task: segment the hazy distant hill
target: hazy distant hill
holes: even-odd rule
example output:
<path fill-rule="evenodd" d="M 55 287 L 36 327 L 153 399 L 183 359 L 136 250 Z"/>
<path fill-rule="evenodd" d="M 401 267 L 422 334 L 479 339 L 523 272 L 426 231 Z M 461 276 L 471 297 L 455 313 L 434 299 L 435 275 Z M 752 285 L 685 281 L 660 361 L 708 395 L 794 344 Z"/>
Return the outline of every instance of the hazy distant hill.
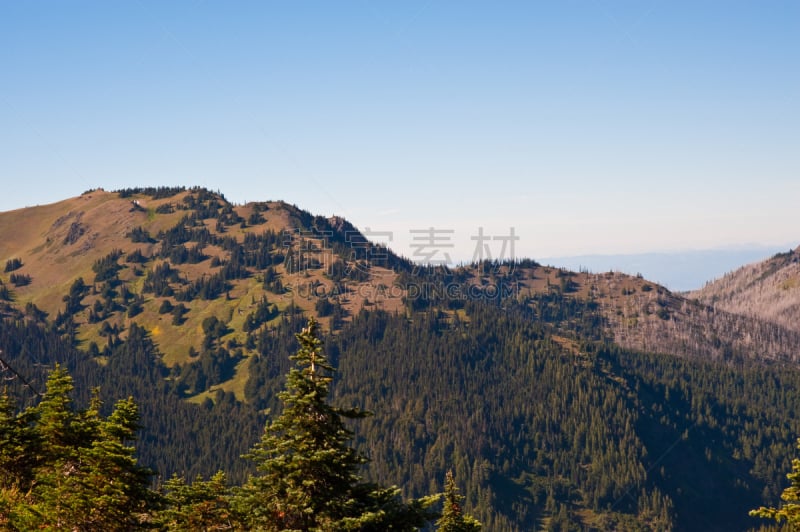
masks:
<path fill-rule="evenodd" d="M 609 271 L 617 271 L 632 275 L 641 274 L 646 278 L 663 285 L 673 291 L 683 291 L 696 290 L 706 283 L 742 266 L 765 258 L 780 251 L 785 251 L 786 247 L 774 246 L 755 246 L 733 249 L 716 249 L 650 253 L 603 255 L 590 255 L 543 258 L 541 262 L 576 271 L 584 269 L 597 273 Z"/>
<path fill-rule="evenodd" d="M 704 303 L 731 312 L 763 319 L 800 332 L 800 247 L 784 253 L 779 253 L 766 260 L 744 266 L 691 293 L 690 297 L 695 298 Z"/>

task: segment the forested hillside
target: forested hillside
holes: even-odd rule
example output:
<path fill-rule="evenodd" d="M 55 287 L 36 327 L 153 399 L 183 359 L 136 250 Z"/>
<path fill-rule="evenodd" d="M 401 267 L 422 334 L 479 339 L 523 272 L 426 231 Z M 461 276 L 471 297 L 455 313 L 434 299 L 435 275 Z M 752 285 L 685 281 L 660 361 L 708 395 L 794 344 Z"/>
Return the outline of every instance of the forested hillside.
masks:
<path fill-rule="evenodd" d="M 795 364 L 800 344 L 796 331 L 764 320 L 744 317 L 688 300 L 646 280 L 622 275 L 574 273 L 525 261 L 480 264 L 457 269 L 418 267 L 367 240 L 343 219 L 315 217 L 277 201 L 236 207 L 204 189 L 141 189 L 115 193 L 91 192 L 69 204 L 72 214 L 59 224 L 48 221 L 2 247 L 8 270 L 1 274 L 0 356 L 20 375 L 3 372 L 19 408 L 37 404 L 49 371 L 59 363 L 74 377 L 76 405 L 87 408 L 94 387 L 99 387 L 106 417 L 117 400 L 132 396 L 142 417 L 136 449 L 139 463 L 156 471 L 153 487 L 162 486 L 175 474 L 190 484 L 199 474 L 208 479 L 223 469 L 228 483 L 241 486 L 254 471 L 254 462 L 241 458 L 284 410 L 277 393 L 286 386 L 299 333 L 311 315 L 318 317 L 326 356 L 338 370 L 331 384 L 331 404 L 375 413 L 350 424 L 356 446 L 371 459 L 362 472 L 368 480 L 400 487 L 406 499 L 441 492 L 449 469 L 466 499 L 463 507 L 482 522 L 485 530 L 746 530 L 760 525 L 747 511 L 778 502 L 800 430 L 800 372 Z M 119 218 L 102 220 L 97 208 L 121 213 Z M 0 229 L 13 226 L 11 213 L 1 213 Z M 74 202 L 96 205 L 81 215 Z M 54 258 L 66 266 L 46 268 Z"/>
<path fill-rule="evenodd" d="M 468 507 L 491 530 L 523 530 L 565 522 L 602 529 L 632 527 L 635 522 L 659 531 L 674 523 L 681 530 L 740 530 L 754 523 L 744 516 L 746 510 L 778 498 L 798 427 L 792 414 L 798 407 L 800 372 L 754 364 L 738 366 L 629 352 L 604 344 L 567 341 L 548 332 L 547 323 L 532 325 L 526 308 L 504 309 L 471 303 L 458 323 L 424 312 L 411 319 L 382 312 L 363 312 L 338 335 L 327 339 L 327 352 L 340 369 L 334 389 L 335 403 L 359 406 L 376 414 L 355 425 L 359 445 L 371 458 L 370 477 L 402 486 L 409 496 L 438 491 L 445 471 L 451 467 L 463 484 Z M 248 406 L 221 395 L 214 406 L 186 404 L 164 379 L 149 343 L 135 332 L 111 358 L 116 365 L 99 366 L 34 325 L 20 331 L 7 321 L 2 328 L 3 353 L 18 353 L 9 361 L 37 382 L 44 368 L 26 364 L 27 354 L 36 352 L 38 364 L 64 363 L 76 374 L 78 395 L 86 396 L 91 385 L 100 385 L 108 404 L 130 392 L 141 406 L 144 429 L 138 446 L 141 463 L 155 468 L 164 479 L 173 473 L 209 476 L 221 467 L 240 482 L 248 466 L 237 458 L 256 441 L 264 418 L 256 421 L 253 406 L 273 404 L 296 342 L 288 340 L 301 324 L 301 320 L 281 322 L 270 350 L 262 354 L 258 367 L 273 368 L 278 377 L 257 389 Z"/>

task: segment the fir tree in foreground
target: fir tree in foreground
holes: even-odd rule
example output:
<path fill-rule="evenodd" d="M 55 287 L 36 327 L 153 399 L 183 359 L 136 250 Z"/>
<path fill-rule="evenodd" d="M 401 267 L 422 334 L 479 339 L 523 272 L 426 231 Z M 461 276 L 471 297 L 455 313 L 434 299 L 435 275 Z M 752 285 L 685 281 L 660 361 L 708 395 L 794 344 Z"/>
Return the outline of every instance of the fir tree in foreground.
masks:
<path fill-rule="evenodd" d="M 72 401 L 73 380 L 65 370 L 58 366 L 49 375 L 46 391 L 38 404 L 18 414 L 14 414 L 13 404 L 6 393 L 0 395 L 0 440 L 4 445 L 0 457 L 0 529 L 9 530 L 57 529 L 91 531 L 137 530 L 146 523 L 148 512 L 157 505 L 158 496 L 148 489 L 152 471 L 139 465 L 131 442 L 135 442 L 139 418 L 137 406 L 131 399 L 118 401 L 110 415 L 104 419 L 100 414 L 101 403 L 96 394 L 87 410 L 75 410 Z"/>
<path fill-rule="evenodd" d="M 451 469 L 446 474 L 444 498 L 444 507 L 442 515 L 436 522 L 438 532 L 479 532 L 481 529 L 481 523 L 469 515 L 463 513 L 461 505 L 464 499 L 457 488 Z"/>
<path fill-rule="evenodd" d="M 792 461 L 792 472 L 787 474 L 787 478 L 791 481 L 791 485 L 782 492 L 781 499 L 785 502 L 778 508 L 769 507 L 771 508 L 761 507 L 748 513 L 752 516 L 772 519 L 780 523 L 786 522 L 789 526 L 791 530 L 800 530 L 800 459 L 794 458 Z M 800 449 L 800 438 L 796 446 Z"/>
<path fill-rule="evenodd" d="M 291 358 L 297 365 L 288 373 L 285 390 L 278 395 L 284 406 L 282 414 L 267 425 L 264 435 L 247 456 L 256 463 L 258 472 L 247 481 L 236 497 L 235 504 L 247 528 L 270 531 L 285 530 L 314 531 L 395 531 L 416 530 L 431 521 L 436 516 L 428 509 L 436 497 L 403 501 L 398 487 L 387 488 L 364 482 L 358 472 L 368 461 L 364 455 L 350 446 L 354 434 L 344 425 L 344 420 L 362 418 L 369 414 L 364 411 L 335 408 L 327 402 L 334 369 L 323 354 L 316 321 L 312 317 L 303 331 L 296 335 L 300 345 L 299 351 Z"/>
<path fill-rule="evenodd" d="M 175 475 L 164 484 L 165 498 L 165 508 L 156 514 L 156 521 L 163 529 L 171 531 L 190 531 L 201 530 L 205 532 L 236 529 L 236 518 L 230 506 L 230 498 L 225 473 L 220 471 L 206 481 L 198 476 L 192 484 L 187 484 L 184 479 Z"/>

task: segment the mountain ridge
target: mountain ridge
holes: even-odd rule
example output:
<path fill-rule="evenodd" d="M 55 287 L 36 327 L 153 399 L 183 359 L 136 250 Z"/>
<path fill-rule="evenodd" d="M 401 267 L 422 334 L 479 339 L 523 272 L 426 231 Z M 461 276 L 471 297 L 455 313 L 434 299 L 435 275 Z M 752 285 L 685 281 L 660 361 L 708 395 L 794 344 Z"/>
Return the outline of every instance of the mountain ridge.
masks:
<path fill-rule="evenodd" d="M 221 195 L 201 188 L 163 187 L 106 192 L 100 188 L 57 203 L 0 213 L 0 261 L 8 269 L 1 277 L 20 311 L 31 304 L 54 318 L 63 315 L 66 294 L 79 277 L 86 284 L 73 312 L 77 339 L 85 345 L 111 343 L 115 331 L 123 331 L 134 322 L 145 327 L 163 351 L 167 365 L 188 363 L 192 352 L 201 349 L 204 321 L 213 318 L 226 324 L 221 340 L 238 347 L 247 344 L 246 322 L 264 300 L 273 311 L 258 326 L 293 308 L 316 315 L 331 330 L 363 308 L 378 308 L 394 312 L 411 312 L 434 304 L 454 316 L 468 297 L 526 300 L 554 296 L 583 301 L 604 321 L 608 336 L 625 348 L 718 359 L 752 356 L 770 360 L 797 360 L 800 332 L 789 323 L 754 314 L 745 316 L 729 305 L 718 305 L 696 292 L 684 297 L 644 278 L 615 272 L 598 273 L 576 272 L 524 260 L 503 264 L 479 264 L 437 270 L 414 264 L 369 241 L 343 217 L 317 217 L 285 202 L 271 201 L 232 205 Z M 11 276 L 30 276 L 16 287 Z M 217 283 L 216 293 L 205 293 L 211 280 Z M 182 305 L 185 311 L 178 319 L 171 310 Z"/>
<path fill-rule="evenodd" d="M 702 288 L 690 293 L 690 297 L 733 313 L 756 317 L 782 326 L 795 331 L 800 331 L 800 245 L 796 248 L 783 253 L 779 253 L 765 260 L 743 266 L 714 281 L 708 283 Z"/>
<path fill-rule="evenodd" d="M 97 385 L 108 394 L 130 394 L 143 403 L 143 457 L 162 474 L 211 475 L 221 467 L 244 479 L 249 467 L 239 458 L 255 439 L 266 412 L 274 411 L 298 332 L 309 315 L 324 322 L 329 359 L 340 369 L 333 389 L 336 403 L 376 412 L 357 432 L 357 444 L 377 458 L 372 470 L 381 482 L 398 483 L 417 495 L 430 492 L 449 467 L 464 480 L 467 503 L 491 530 L 569 529 L 610 530 L 745 530 L 746 511 L 731 513 L 730 507 L 751 508 L 778 498 L 799 423 L 793 413 L 799 408 L 798 333 L 773 322 L 732 313 L 670 291 L 644 278 L 613 272 L 593 274 L 540 265 L 532 260 L 481 263 L 452 269 L 417 265 L 367 241 L 346 219 L 315 216 L 283 201 L 233 205 L 209 190 L 164 188 L 90 192 L 37 210 L 1 214 L 0 297 L 0 346 L 10 363 L 37 382 L 53 363 L 65 364 L 77 376 L 83 398 Z"/>

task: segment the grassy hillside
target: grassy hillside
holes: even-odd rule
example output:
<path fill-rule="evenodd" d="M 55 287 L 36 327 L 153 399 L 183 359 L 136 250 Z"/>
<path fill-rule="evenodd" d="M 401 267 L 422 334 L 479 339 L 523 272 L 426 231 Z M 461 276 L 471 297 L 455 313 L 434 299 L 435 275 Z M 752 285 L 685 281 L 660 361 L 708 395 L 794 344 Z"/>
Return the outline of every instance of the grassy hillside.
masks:
<path fill-rule="evenodd" d="M 529 260 L 503 264 L 480 264 L 449 270 L 418 267 L 371 243 L 344 219 L 316 217 L 282 201 L 232 205 L 222 196 L 203 189 L 159 188 L 109 192 L 98 189 L 55 204 L 0 213 L 0 278 L 0 298 L 11 299 L 14 307 L 34 319 L 45 314 L 101 364 L 134 323 L 146 330 L 163 355 L 163 362 L 188 383 L 185 392 L 199 402 L 220 390 L 234 393 L 242 401 L 257 331 L 272 328 L 281 315 L 298 311 L 316 315 L 330 331 L 339 329 L 362 309 L 410 313 L 434 308 L 455 320 L 467 300 L 513 301 L 531 306 L 542 320 L 571 302 L 585 304 L 592 312 L 582 326 L 627 348 L 712 359 L 737 360 L 749 358 L 791 361 L 797 357 L 800 335 L 785 324 L 790 320 L 765 321 L 763 314 L 747 318 L 726 311 L 731 305 L 710 306 L 683 297 L 644 279 L 618 273 L 592 274 L 542 266 Z M 791 254 L 767 268 L 771 285 L 779 286 L 786 305 L 773 305 L 773 299 L 764 300 L 763 308 L 787 309 L 794 285 L 788 269 L 796 265 Z M 572 317 L 561 324 L 567 337 L 579 326 Z M 210 332 L 212 322 L 222 324 Z"/>

